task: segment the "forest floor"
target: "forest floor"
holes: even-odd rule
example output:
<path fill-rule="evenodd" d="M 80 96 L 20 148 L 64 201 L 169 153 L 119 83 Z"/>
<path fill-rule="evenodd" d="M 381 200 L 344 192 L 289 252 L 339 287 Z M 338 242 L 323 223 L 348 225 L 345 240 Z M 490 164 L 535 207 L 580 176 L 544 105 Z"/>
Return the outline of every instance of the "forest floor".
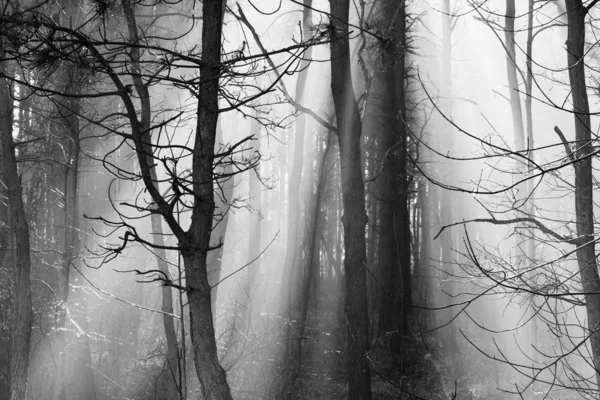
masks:
<path fill-rule="evenodd" d="M 461 350 L 452 352 L 444 352 L 440 344 L 435 341 L 434 335 L 427 337 L 415 334 L 401 338 L 401 344 L 398 352 L 394 351 L 390 340 L 392 336 L 385 336 L 376 340 L 369 354 L 372 367 L 372 386 L 373 400 L 412 399 L 443 400 L 461 399 L 474 400 L 494 400 L 518 398 L 499 389 L 510 385 L 509 381 L 503 377 L 506 367 L 496 361 L 490 360 L 478 350 L 464 341 L 455 345 Z M 322 338 L 315 338 L 311 356 L 305 360 L 304 371 L 311 371 L 301 375 L 296 387 L 294 399 L 318 399 L 345 400 L 347 396 L 347 385 L 345 375 L 345 361 L 341 350 L 322 351 L 325 346 Z M 532 400 L 538 396 L 524 396 Z"/>

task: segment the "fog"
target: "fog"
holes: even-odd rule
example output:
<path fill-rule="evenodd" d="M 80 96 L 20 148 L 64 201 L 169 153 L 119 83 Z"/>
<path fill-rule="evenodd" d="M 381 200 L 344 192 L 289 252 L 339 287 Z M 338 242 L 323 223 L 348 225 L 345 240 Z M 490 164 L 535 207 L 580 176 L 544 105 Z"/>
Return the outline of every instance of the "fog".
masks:
<path fill-rule="evenodd" d="M 434 0 L 420 1 L 99 1 L 0 1 L 0 119 L 2 123 L 0 185 L 0 399 L 100 400 L 109 399 L 569 399 L 598 397 L 600 358 L 598 275 L 595 248 L 598 208 L 592 198 L 597 186 L 598 12 L 595 1 Z M 28 227 L 28 265 L 23 257 L 23 226 Z M 585 33 L 581 56 L 572 46 Z M 335 16 L 330 3 L 349 11 Z"/>

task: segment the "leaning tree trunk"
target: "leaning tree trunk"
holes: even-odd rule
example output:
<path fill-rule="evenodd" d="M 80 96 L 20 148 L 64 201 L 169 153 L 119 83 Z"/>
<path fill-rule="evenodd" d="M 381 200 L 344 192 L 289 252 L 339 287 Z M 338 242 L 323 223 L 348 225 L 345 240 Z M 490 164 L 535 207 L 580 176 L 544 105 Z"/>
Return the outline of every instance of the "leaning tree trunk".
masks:
<path fill-rule="evenodd" d="M 371 400 L 370 368 L 366 355 L 369 348 L 368 328 L 369 324 L 367 302 L 366 275 L 366 255 L 365 228 L 367 220 L 365 208 L 365 192 L 361 162 L 361 137 L 362 125 L 352 83 L 350 57 L 348 20 L 349 12 L 349 0 L 332 0 L 330 20 L 332 25 L 331 62 L 331 88 L 335 107 L 340 153 L 341 179 L 343 211 L 342 222 L 344 230 L 343 237 L 345 249 L 344 261 L 346 285 L 345 309 L 348 331 L 348 399 Z"/>
<path fill-rule="evenodd" d="M 10 210 L 10 225 L 15 236 L 16 264 L 16 279 L 14 279 L 13 296 L 12 341 L 10 363 L 10 392 L 11 400 L 26 400 L 29 365 L 30 342 L 33 320 L 30 273 L 31 268 L 29 227 L 26 217 L 22 195 L 22 187 L 20 178 L 18 174 L 14 140 L 13 139 L 13 108 L 10 93 L 10 86 L 5 78 L 0 78 L 0 143 L 1 147 L 0 160 L 3 164 L 3 174 L 2 179 L 7 191 Z M 7 72 L 6 64 L 0 60 L 0 76 L 4 76 Z M 3 55 L 3 44 L 0 39 L 0 59 Z"/>
<path fill-rule="evenodd" d="M 180 394 L 185 393 L 184 378 L 180 372 L 178 343 L 173 318 L 173 300 L 171 287 L 164 284 L 161 288 L 161 308 L 166 341 L 166 378 L 168 396 L 173 399 L 180 398 Z M 134 85 L 141 104 L 141 113 L 140 128 L 149 143 L 151 142 L 151 107 L 149 90 L 142 77 L 141 58 L 140 50 L 134 46 L 130 52 L 132 75 Z M 158 269 L 166 279 L 171 279 L 166 255 L 161 216 L 156 212 L 151 214 L 151 224 L 154 237 L 154 244 L 158 247 L 154 248 Z M 128 0 L 123 0 L 122 4 L 128 28 L 130 43 L 137 44 L 140 40 L 134 11 L 136 7 Z M 145 154 L 149 168 L 150 177 L 157 190 L 160 189 L 155 166 L 156 163 L 151 152 Z"/>
<path fill-rule="evenodd" d="M 585 29 L 585 19 L 587 11 L 580 0 L 567 0 L 568 30 L 567 47 L 569 78 L 572 93 L 573 113 L 574 117 L 576 146 L 575 155 L 579 161 L 574 164 L 575 174 L 575 206 L 577 230 L 577 234 L 584 244 L 577 248 L 577 257 L 583 290 L 586 294 L 586 307 L 591 347 L 592 359 L 595 370 L 597 384 L 600 386 L 600 280 L 598 273 L 594 241 L 593 182 L 592 159 L 589 155 L 594 152 L 591 130 L 590 111 L 586 86 L 584 61 Z"/>

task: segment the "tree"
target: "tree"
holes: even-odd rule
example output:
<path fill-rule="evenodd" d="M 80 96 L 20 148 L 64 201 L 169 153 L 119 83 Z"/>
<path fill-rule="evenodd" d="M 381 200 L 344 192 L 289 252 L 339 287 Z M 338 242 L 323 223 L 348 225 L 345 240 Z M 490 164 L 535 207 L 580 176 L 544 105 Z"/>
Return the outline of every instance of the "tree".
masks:
<path fill-rule="evenodd" d="M 171 286 L 163 285 L 161 292 L 162 299 L 161 306 L 163 313 L 163 323 L 167 347 L 166 365 L 167 375 L 167 391 L 170 398 L 183 398 L 185 391 L 184 377 L 180 370 L 180 355 L 173 317 L 173 300 Z M 152 142 L 151 129 L 152 112 L 148 87 L 142 78 L 141 53 L 139 48 L 133 47 L 131 54 L 131 67 L 133 72 L 132 76 L 136 92 L 140 101 L 141 111 L 140 128 L 142 132 L 146 132 Z M 155 252 L 158 271 L 168 281 L 172 281 L 167 261 L 161 217 L 160 213 L 152 213 L 150 217 L 156 247 Z M 129 35 L 129 41 L 132 46 L 136 46 L 141 40 L 138 31 L 138 25 L 135 14 L 135 4 L 128 0 L 121 1 Z M 157 192 L 160 192 L 159 182 L 151 153 L 145 155 L 149 169 L 150 179 Z"/>
<path fill-rule="evenodd" d="M 362 127 L 358 106 L 354 96 L 351 73 L 348 20 L 349 0 L 332 0 L 330 13 L 331 33 L 331 88 L 335 110 L 340 157 L 343 210 L 342 222 L 344 227 L 344 265 L 346 284 L 345 311 L 348 329 L 348 371 L 349 399 L 360 399 L 367 400 L 371 398 L 370 368 L 366 356 L 369 347 L 366 281 L 366 254 L 365 231 L 366 222 L 365 193 L 360 158 L 360 150 Z"/>
<path fill-rule="evenodd" d="M 10 211 L 10 224 L 15 236 L 16 267 L 13 294 L 14 311 L 12 317 L 12 341 L 10 359 L 10 400 L 18 400 L 26 398 L 29 364 L 30 343 L 33 319 L 30 274 L 31 267 L 29 226 L 26 217 L 23 199 L 21 182 L 18 172 L 16 154 L 16 147 L 13 137 L 13 108 L 11 96 L 12 86 L 6 77 L 10 75 L 9 65 L 3 60 L 6 54 L 7 46 L 11 46 L 5 38 L 0 37 L 0 138 L 2 161 L 3 181 L 6 189 Z M 2 4 L 3 13 L 8 12 L 9 8 Z"/>
<path fill-rule="evenodd" d="M 586 333 L 590 338 L 592 360 L 596 375 L 597 383 L 600 387 L 600 333 L 598 329 L 600 325 L 600 294 L 598 290 L 600 286 L 600 279 L 597 266 L 594 233 L 594 221 L 593 179 L 591 154 L 594 152 L 592 144 L 590 113 L 585 74 L 584 50 L 585 42 L 585 19 L 591 6 L 584 6 L 581 0 L 567 0 L 566 4 L 568 20 L 567 56 L 569 72 L 569 80 L 572 92 L 572 98 L 575 132 L 575 138 L 577 145 L 574 155 L 577 161 L 573 165 L 575 172 L 575 210 L 577 233 L 582 244 L 577 247 L 577 260 L 583 291 L 587 294 L 585 302 L 588 320 Z"/>

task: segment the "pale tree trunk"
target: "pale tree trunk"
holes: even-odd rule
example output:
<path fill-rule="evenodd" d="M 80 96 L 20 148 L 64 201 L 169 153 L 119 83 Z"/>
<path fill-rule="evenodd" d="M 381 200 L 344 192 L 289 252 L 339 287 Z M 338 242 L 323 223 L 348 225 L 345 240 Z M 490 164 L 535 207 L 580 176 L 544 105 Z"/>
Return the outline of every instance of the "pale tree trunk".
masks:
<path fill-rule="evenodd" d="M 64 148 L 68 149 L 67 154 L 69 159 L 64 161 L 65 169 L 65 187 L 63 191 L 65 203 L 63 219 L 59 224 L 64 225 L 63 250 L 62 264 L 58 272 L 57 297 L 59 304 L 57 344 L 58 361 L 54 391 L 54 400 L 74 398 L 66 392 L 65 383 L 65 366 L 67 354 L 66 321 L 69 296 L 69 287 L 71 263 L 77 258 L 79 250 L 78 229 L 79 231 L 78 184 L 79 162 L 79 133 L 80 129 L 77 114 L 79 113 L 80 101 L 66 98 L 64 102 L 64 108 L 59 111 L 65 115 L 63 122 L 66 127 L 66 141 Z"/>
<path fill-rule="evenodd" d="M 507 53 L 506 62 L 509 87 L 509 95 L 512 114 L 514 138 L 514 143 L 515 151 L 521 151 L 525 147 L 522 109 L 520 99 L 517 72 L 515 44 L 515 0 L 506 0 L 505 30 L 505 44 Z"/>
<path fill-rule="evenodd" d="M 328 131 L 328 136 L 326 140 L 326 144 L 319 167 L 317 182 L 317 188 L 315 199 L 307 204 L 307 230 L 308 244 L 306 254 L 306 266 L 301 284 L 300 305 L 300 316 L 296 330 L 290 339 L 286 349 L 287 370 L 285 371 L 284 382 L 281 398 L 287 399 L 292 398 L 295 391 L 295 384 L 302 367 L 302 347 L 303 341 L 306 331 L 306 326 L 309 307 L 310 293 L 313 284 L 313 280 L 318 273 L 318 266 L 315 253 L 319 236 L 318 231 L 318 226 L 320 219 L 320 213 L 321 203 L 326 182 L 325 168 L 327 164 L 327 160 L 330 153 L 332 135 Z M 312 189 L 309 196 L 312 196 Z"/>
<path fill-rule="evenodd" d="M 29 363 L 30 343 L 33 319 L 30 274 L 31 267 L 29 227 L 26 217 L 22 195 L 22 185 L 18 173 L 13 134 L 13 121 L 12 117 L 13 109 L 12 100 L 10 94 L 10 86 L 5 78 L 0 78 L 0 127 L 1 161 L 3 165 L 3 175 L 2 179 L 6 188 L 10 210 L 10 225 L 15 237 L 16 267 L 13 291 L 13 315 L 11 332 L 12 336 L 10 366 L 10 400 L 22 400 L 26 398 Z M 7 73 L 7 65 L 0 60 L 0 76 Z M 4 44 L 0 39 L 0 57 L 2 57 Z"/>
<path fill-rule="evenodd" d="M 248 262 L 252 260 L 256 259 L 252 264 L 247 270 L 247 279 L 245 284 L 249 298 L 246 299 L 244 325 L 247 327 L 248 331 L 252 331 L 252 316 L 255 304 L 254 303 L 260 293 L 256 285 L 261 283 L 255 281 L 260 270 L 260 259 L 257 259 L 261 251 L 261 222 L 262 218 L 261 209 L 261 187 L 260 164 L 257 164 L 253 170 L 249 172 L 249 205 L 252 210 L 249 216 L 249 234 L 247 258 Z M 253 120 L 251 127 L 251 134 L 254 138 L 256 144 L 250 148 L 250 157 L 254 153 L 259 155 L 261 150 L 260 141 L 261 126 L 258 122 Z M 258 118 L 258 111 L 256 115 Z"/>
<path fill-rule="evenodd" d="M 367 295 L 366 284 L 366 255 L 365 228 L 367 220 L 365 208 L 365 191 L 361 163 L 361 137 L 362 125 L 352 83 L 349 42 L 348 35 L 349 0 L 332 0 L 330 4 L 331 8 L 330 22 L 332 26 L 331 61 L 331 87 L 335 109 L 340 156 L 342 198 L 343 210 L 342 222 L 344 230 L 343 237 L 345 253 L 344 258 L 346 285 L 345 309 L 348 331 L 348 399 L 371 400 L 370 368 L 366 355 L 369 348 Z"/>
<path fill-rule="evenodd" d="M 590 345 L 597 383 L 600 387 L 600 280 L 596 258 L 594 234 L 593 185 L 592 159 L 589 155 L 594 152 L 591 130 L 590 111 L 587 93 L 584 62 L 585 30 L 585 19 L 587 11 L 580 0 L 566 0 L 568 20 L 567 57 L 572 97 L 576 145 L 575 156 L 579 161 L 574 164 L 575 172 L 575 207 L 577 230 L 577 234 L 584 244 L 577 248 L 577 258 L 582 286 L 586 296 L 585 301 L 587 314 Z"/>
<path fill-rule="evenodd" d="M 71 263 L 77 258 L 79 241 L 77 233 L 79 228 L 78 189 L 79 159 L 79 142 L 80 128 L 78 116 L 81 106 L 79 100 L 67 97 L 72 94 L 78 94 L 80 90 L 76 68 L 67 65 L 58 73 L 57 83 L 67 96 L 57 96 L 57 114 L 62 116 L 59 122 L 61 131 L 58 136 L 62 136 L 60 149 L 67 150 L 58 154 L 62 162 L 58 163 L 58 167 L 64 176 L 64 180 L 57 179 L 64 187 L 62 188 L 64 207 L 59 212 L 58 228 L 63 231 L 62 244 L 62 258 L 58 272 L 56 295 L 58 304 L 56 353 L 58 360 L 54 388 L 54 400 L 61 400 L 72 398 L 66 391 L 65 384 L 65 367 L 67 355 L 67 336 L 66 331 L 69 295 L 69 286 Z M 77 10 L 77 2 L 70 0 L 64 0 L 59 3 L 69 18 L 76 23 L 80 19 Z M 79 375 L 76 379 L 80 379 Z"/>
<path fill-rule="evenodd" d="M 514 151 L 530 150 L 525 156 L 533 159 L 533 127 L 532 104 L 532 53 L 534 6 L 533 0 L 528 0 L 529 14 L 526 51 L 525 92 L 525 113 L 527 132 L 527 137 L 525 133 L 523 115 L 517 77 L 518 68 L 516 55 L 515 28 L 515 0 L 506 0 L 505 29 L 506 62 L 509 87 L 514 139 Z M 514 249 L 517 254 L 516 260 L 526 268 L 530 268 L 534 265 L 535 251 L 535 244 L 534 240 L 518 233 L 514 240 Z M 531 177 L 533 165 L 529 160 L 526 165 L 528 170 L 527 174 L 529 178 L 526 183 L 520 184 L 518 190 L 524 193 L 520 196 L 516 196 L 518 200 L 524 199 L 525 203 L 522 207 L 529 216 L 534 217 L 535 209 L 532 197 L 533 181 Z M 537 335 L 537 324 L 535 316 L 535 295 L 531 299 L 532 305 L 529 312 L 530 319 L 529 326 L 530 340 L 535 342 Z M 515 161 L 517 171 L 521 170 L 524 165 L 521 159 Z M 519 180 L 522 175 L 518 174 Z"/>
<path fill-rule="evenodd" d="M 443 0 L 442 19 L 443 39 L 442 58 L 442 110 L 448 119 L 452 114 L 451 46 L 451 35 L 452 31 L 449 0 Z M 441 236 L 441 247 L 442 252 L 440 265 L 441 271 L 441 278 L 447 282 L 441 284 L 442 290 L 452 296 L 454 292 L 454 263 L 455 245 L 454 236 L 456 232 L 455 228 L 445 229 Z M 455 201 L 453 192 L 437 188 L 437 200 L 440 204 L 440 217 L 442 226 L 447 226 L 454 222 L 453 217 L 453 209 Z M 452 322 L 445 331 L 442 338 L 445 348 L 452 352 L 457 350 L 457 330 Z M 452 153 L 454 140 L 452 127 L 448 126 L 442 138 L 442 147 L 445 152 Z M 441 173 L 444 177 L 444 181 L 451 185 L 454 183 L 454 176 L 450 162 L 442 161 L 441 165 L 443 170 Z M 452 307 L 447 307 L 443 323 L 446 323 L 454 318 L 454 312 Z M 449 297 L 450 303 L 455 299 Z"/>
<path fill-rule="evenodd" d="M 300 286 L 296 284 L 296 277 L 300 276 L 300 258 L 298 249 L 302 244 L 300 234 L 303 224 L 300 220 L 300 184 L 304 163 L 304 149 L 306 130 L 306 115 L 300 114 L 295 121 L 293 163 L 288 183 L 288 214 L 286 252 L 284 263 L 281 292 L 281 302 L 280 315 L 288 320 L 283 332 L 282 338 L 285 342 L 281 378 L 278 389 L 279 397 L 286 398 L 290 395 L 289 390 L 295 381 L 299 351 L 296 347 L 297 342 L 293 340 L 288 340 L 291 336 L 294 328 L 293 324 L 297 303 L 300 293 Z M 304 104 L 305 92 L 312 52 L 312 47 L 309 47 L 304 55 L 296 83 L 295 104 Z M 311 12 L 312 0 L 304 0 L 302 27 L 307 34 L 311 18 Z"/>
<path fill-rule="evenodd" d="M 209 283 L 212 289 L 211 300 L 213 316 L 213 321 L 216 321 L 218 286 L 217 284 L 221 278 L 221 271 L 224 248 L 222 244 L 226 237 L 229 224 L 229 216 L 230 212 L 229 207 L 233 199 L 233 194 L 235 183 L 235 176 L 230 176 L 227 178 L 219 180 L 219 185 L 218 194 L 215 199 L 215 206 L 213 226 L 211 236 L 210 247 L 214 249 L 208 253 L 207 258 L 208 275 Z M 231 175 L 233 171 L 233 167 L 226 163 L 224 165 L 220 164 L 215 166 L 215 175 Z M 215 142 L 218 144 L 222 141 L 222 126 L 218 122 Z"/>
<path fill-rule="evenodd" d="M 166 341 L 166 371 L 167 393 L 170 399 L 180 398 L 185 391 L 184 378 L 180 372 L 178 343 L 173 318 L 173 303 L 172 290 L 170 286 L 164 285 L 161 288 L 161 308 Z M 141 55 L 138 48 L 133 48 L 130 54 L 131 59 L 132 76 L 136 92 L 140 100 L 141 110 L 140 128 L 147 141 L 151 141 L 151 106 L 149 90 L 142 77 L 141 60 Z M 158 269 L 166 279 L 172 280 L 168 267 L 161 216 L 157 213 L 151 213 L 151 220 L 152 232 L 154 236 L 154 244 L 157 246 L 154 251 Z M 128 28 L 130 43 L 139 43 L 138 27 L 135 16 L 135 5 L 128 0 L 123 0 L 122 4 Z M 156 162 L 151 153 L 144 153 L 148 164 L 150 177 L 157 190 L 160 192 L 156 169 L 154 166 Z"/>
<path fill-rule="evenodd" d="M 304 224 L 300 223 L 300 182 L 302 177 L 306 120 L 306 116 L 302 114 L 297 117 L 295 125 L 293 163 L 288 183 L 288 231 L 281 292 L 281 307 L 280 315 L 287 318 L 291 316 L 298 292 L 294 286 L 294 278 L 297 272 L 297 255 L 300 244 L 300 227 Z M 303 57 L 296 83 L 295 104 L 304 104 L 305 90 L 313 47 L 309 47 Z M 304 0 L 303 15 L 303 28 L 308 32 L 311 15 L 312 0 Z M 289 325 L 286 330 L 286 337 L 289 336 Z"/>
<path fill-rule="evenodd" d="M 528 173 L 527 188 L 526 188 L 528 199 L 526 206 L 527 213 L 533 217 L 536 210 L 533 195 L 534 185 L 534 181 L 532 177 L 534 173 L 534 165 L 533 165 L 535 154 L 533 150 L 535 146 L 533 131 L 532 97 L 533 83 L 533 32 L 534 10 L 534 0 L 528 0 L 528 21 L 526 51 L 526 55 L 525 104 L 525 110 L 527 142 L 528 155 L 529 159 L 528 164 Z M 528 238 L 526 252 L 528 260 L 532 260 L 529 264 L 531 267 L 536 256 L 536 243 L 532 238 Z M 538 341 L 538 328 L 536 319 L 531 320 L 530 339 L 533 343 Z M 533 316 L 537 311 L 536 300 L 533 296 L 530 316 Z"/>

